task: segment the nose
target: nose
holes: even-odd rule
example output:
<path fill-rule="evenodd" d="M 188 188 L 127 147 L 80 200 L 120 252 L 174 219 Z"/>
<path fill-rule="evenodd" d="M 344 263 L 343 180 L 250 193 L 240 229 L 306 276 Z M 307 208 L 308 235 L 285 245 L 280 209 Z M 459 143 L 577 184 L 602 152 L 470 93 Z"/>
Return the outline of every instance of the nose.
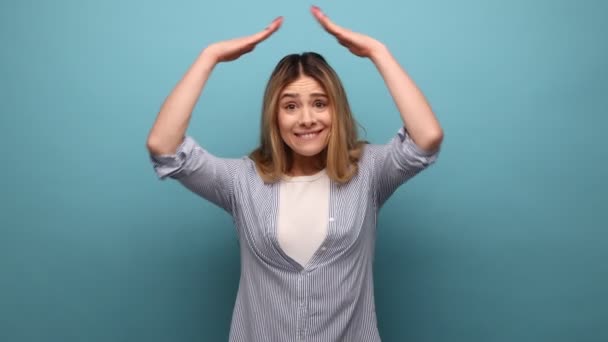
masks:
<path fill-rule="evenodd" d="M 316 119 L 314 116 L 313 110 L 312 109 L 307 107 L 308 108 L 304 108 L 301 112 L 299 124 L 305 126 L 305 127 L 309 127 L 315 124 L 316 123 Z"/>

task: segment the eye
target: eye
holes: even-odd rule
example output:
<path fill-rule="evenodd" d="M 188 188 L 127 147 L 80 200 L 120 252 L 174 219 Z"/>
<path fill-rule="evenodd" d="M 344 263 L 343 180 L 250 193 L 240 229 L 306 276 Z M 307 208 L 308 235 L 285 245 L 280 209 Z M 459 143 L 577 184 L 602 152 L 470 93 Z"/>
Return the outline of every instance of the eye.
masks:
<path fill-rule="evenodd" d="M 322 101 L 318 100 L 319 101 L 315 101 L 313 105 L 315 106 L 313 107 L 320 108 L 324 108 L 326 107 L 326 103 Z"/>
<path fill-rule="evenodd" d="M 296 104 L 294 103 L 288 103 L 286 104 L 282 107 L 288 111 L 292 111 L 296 109 Z"/>

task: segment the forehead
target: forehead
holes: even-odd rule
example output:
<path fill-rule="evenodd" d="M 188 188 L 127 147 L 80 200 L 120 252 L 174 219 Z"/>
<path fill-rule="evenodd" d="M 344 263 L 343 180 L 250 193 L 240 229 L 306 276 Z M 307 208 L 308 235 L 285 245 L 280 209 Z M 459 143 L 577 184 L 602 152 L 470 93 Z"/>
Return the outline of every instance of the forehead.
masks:
<path fill-rule="evenodd" d="M 290 83 L 285 86 L 281 93 L 281 94 L 290 93 L 300 94 L 319 93 L 325 93 L 325 92 L 322 86 L 318 81 L 311 77 L 304 75 L 300 75 L 297 79 Z"/>

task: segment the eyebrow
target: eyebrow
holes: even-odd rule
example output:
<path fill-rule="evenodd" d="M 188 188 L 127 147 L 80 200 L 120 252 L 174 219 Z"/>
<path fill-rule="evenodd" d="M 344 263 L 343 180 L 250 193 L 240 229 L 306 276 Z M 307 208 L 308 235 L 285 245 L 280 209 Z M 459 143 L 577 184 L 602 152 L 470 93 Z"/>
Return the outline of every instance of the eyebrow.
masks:
<path fill-rule="evenodd" d="M 299 98 L 300 96 L 300 94 L 296 93 L 284 93 L 281 95 L 281 99 L 285 98 L 286 97 L 295 98 Z M 327 98 L 328 96 L 324 93 L 316 92 L 314 93 L 310 93 L 311 97 L 323 97 Z"/>

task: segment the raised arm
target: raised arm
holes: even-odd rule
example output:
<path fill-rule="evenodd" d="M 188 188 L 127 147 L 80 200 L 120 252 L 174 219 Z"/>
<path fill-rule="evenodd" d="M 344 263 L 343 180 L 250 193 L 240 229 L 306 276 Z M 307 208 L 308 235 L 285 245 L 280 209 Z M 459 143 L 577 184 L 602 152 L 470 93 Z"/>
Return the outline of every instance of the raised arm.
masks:
<path fill-rule="evenodd" d="M 149 133 L 146 145 L 151 154 L 156 155 L 172 154 L 183 141 L 195 105 L 214 67 L 221 62 L 232 61 L 253 50 L 257 44 L 266 39 L 281 27 L 283 19 L 279 17 L 263 30 L 253 35 L 215 43 L 210 45 L 202 51 L 183 77 L 165 100 Z"/>
<path fill-rule="evenodd" d="M 426 151 L 436 151 L 443 140 L 443 131 L 423 94 L 412 80 L 391 54 L 384 44 L 370 37 L 339 26 L 334 23 L 317 7 L 312 6 L 311 12 L 326 31 L 335 36 L 339 43 L 347 48 L 355 55 L 368 58 L 374 63 L 384 80 L 391 95 L 394 100 L 402 118 L 405 127 L 418 147 Z"/>
<path fill-rule="evenodd" d="M 443 139 L 443 131 L 423 94 L 382 43 L 368 36 L 346 29 L 335 24 L 318 8 L 313 6 L 311 12 L 325 30 L 334 36 L 340 44 L 344 46 L 357 56 L 369 58 L 375 65 L 383 78 L 398 109 L 404 125 L 388 144 L 369 147 L 374 161 L 374 194 L 377 206 L 381 207 L 386 200 L 391 196 L 398 187 L 435 162 Z"/>

